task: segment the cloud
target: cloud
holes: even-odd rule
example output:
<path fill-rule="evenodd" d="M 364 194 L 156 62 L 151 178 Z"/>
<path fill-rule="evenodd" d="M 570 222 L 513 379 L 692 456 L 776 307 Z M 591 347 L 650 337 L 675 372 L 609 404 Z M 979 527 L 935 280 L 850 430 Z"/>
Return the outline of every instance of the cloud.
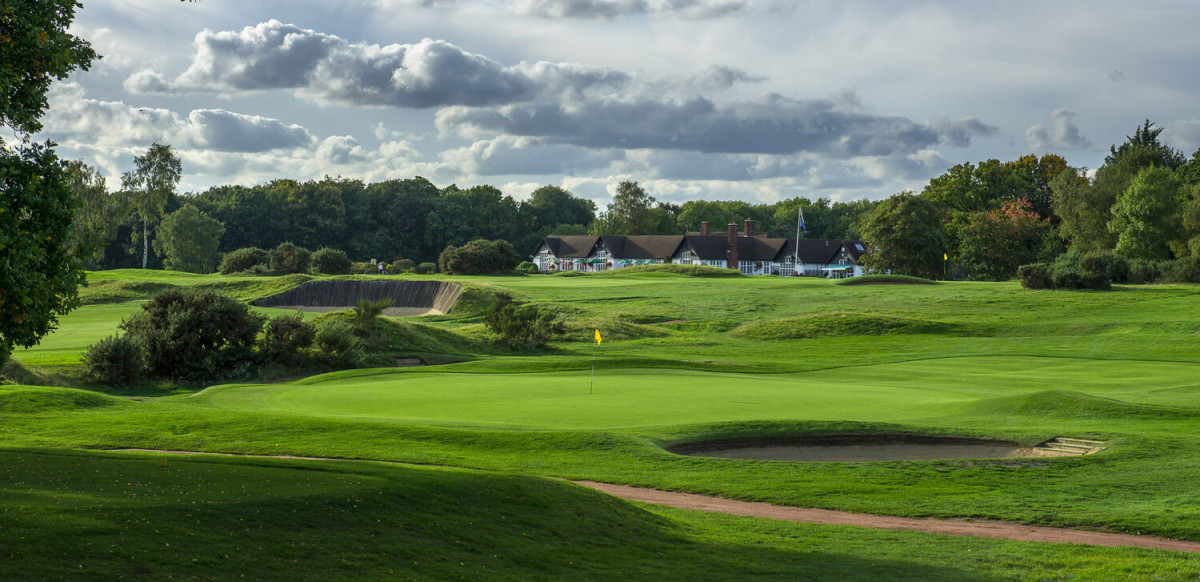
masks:
<path fill-rule="evenodd" d="M 227 152 L 260 152 L 307 147 L 316 140 L 305 128 L 270 118 L 240 114 L 218 109 L 199 109 L 191 111 L 186 118 L 167 109 L 134 107 L 120 101 L 104 101 L 87 98 L 84 89 L 75 82 L 53 85 L 48 96 L 51 105 L 44 120 L 44 133 L 58 141 L 75 141 L 108 148 L 144 147 L 155 141 L 171 144 L 179 148 L 193 148 Z"/>
<path fill-rule="evenodd" d="M 595 67 L 544 62 L 524 63 L 508 67 L 447 42 L 428 38 L 414 44 L 379 44 L 351 43 L 338 37 L 272 20 L 237 31 L 203 31 L 194 38 L 196 50 L 189 68 L 173 81 L 167 81 L 161 74 L 144 69 L 128 77 L 124 87 L 132 93 L 183 93 L 294 90 L 299 96 L 320 102 L 365 106 L 385 106 L 420 109 L 450 105 L 484 106 L 529 101 L 545 93 L 579 93 L 597 85 L 619 85 L 629 80 L 626 74 Z"/>
<path fill-rule="evenodd" d="M 648 13 L 650 5 L 644 0 L 521 0 L 517 5 L 517 9 L 522 13 L 549 18 L 611 19 L 623 16 Z"/>
<path fill-rule="evenodd" d="M 747 12 L 752 8 L 752 2 L 748 0 L 666 0 L 661 7 L 662 12 L 671 13 L 689 19 L 706 19 L 719 18 Z"/>
<path fill-rule="evenodd" d="M 790 99 L 774 94 L 751 100 L 716 102 L 697 96 L 679 99 L 629 98 L 608 97 L 567 104 L 539 103 L 487 108 L 449 107 L 438 112 L 437 124 L 444 131 L 456 130 L 465 134 L 491 133 L 544 138 L 550 142 L 597 148 L 658 149 L 721 153 L 789 154 L 808 152 L 838 157 L 883 156 L 914 152 L 943 141 L 956 145 L 968 144 L 971 136 L 988 134 L 996 130 L 972 118 L 958 121 L 939 120 L 927 126 L 905 118 L 839 110 L 838 102 L 824 99 Z"/>
<path fill-rule="evenodd" d="M 739 68 L 721 65 L 712 65 L 707 69 L 699 74 L 693 76 L 688 79 L 684 86 L 690 87 L 697 91 L 702 91 L 722 89 L 727 89 L 738 83 L 762 83 L 768 80 L 767 77 L 751 74 Z"/>
<path fill-rule="evenodd" d="M 614 162 L 625 158 L 625 152 L 618 150 L 595 150 L 566 144 L 548 144 L 537 138 L 501 136 L 494 139 L 477 141 L 469 146 L 445 151 L 440 156 L 441 161 L 450 166 L 460 168 L 466 173 L 479 176 L 498 175 L 528 175 L 579 174 L 607 168 Z"/>
<path fill-rule="evenodd" d="M 1082 136 L 1078 127 L 1073 123 L 1074 113 L 1060 107 L 1051 113 L 1051 123 L 1049 128 L 1038 123 L 1026 129 L 1026 142 L 1029 150 L 1033 152 L 1045 153 L 1053 150 L 1075 150 L 1092 148 L 1092 143 L 1086 137 Z"/>
<path fill-rule="evenodd" d="M 1163 141 L 1179 149 L 1189 156 L 1196 152 L 1200 152 L 1200 119 L 1175 121 L 1165 126 L 1162 135 Z"/>

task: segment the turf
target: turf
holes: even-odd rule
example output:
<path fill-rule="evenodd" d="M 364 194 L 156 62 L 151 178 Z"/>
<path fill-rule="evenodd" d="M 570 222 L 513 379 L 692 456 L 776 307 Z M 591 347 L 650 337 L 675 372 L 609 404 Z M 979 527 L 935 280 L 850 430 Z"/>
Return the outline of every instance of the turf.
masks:
<path fill-rule="evenodd" d="M 572 334 L 539 353 L 511 354 L 488 344 L 477 309 L 392 323 L 380 336 L 392 351 L 408 349 L 462 363 L 425 368 L 346 371 L 275 384 L 230 384 L 133 401 L 70 388 L 0 387 L 0 442 L 6 443 L 0 497 L 0 534 L 50 547 L 74 539 L 58 520 L 83 520 L 83 510 L 64 510 L 56 499 L 92 499 L 113 475 L 143 471 L 152 489 L 164 461 L 194 486 L 196 467 L 220 474 L 226 492 L 280 482 L 279 497 L 258 497 L 201 523 L 186 522 L 187 497 L 163 503 L 163 494 L 122 498 L 111 544 L 142 560 L 164 542 L 146 529 L 129 529 L 137 512 L 159 515 L 180 536 L 192 528 L 208 548 L 250 548 L 247 559 L 189 569 L 186 555 L 165 554 L 147 569 L 179 578 L 247 568 L 265 578 L 295 559 L 293 570 L 352 579 L 379 579 L 387 566 L 400 578 L 622 578 L 725 579 L 757 573 L 766 578 L 949 579 L 1195 577 L 1196 561 L 1182 554 L 972 540 L 719 517 L 619 503 L 548 479 L 588 479 L 798 505 L 899 515 L 997 519 L 1200 539 L 1200 495 L 1185 485 L 1200 477 L 1193 451 L 1200 445 L 1200 351 L 1200 288 L 1190 286 L 1121 287 L 1111 292 L 1027 291 L 1012 283 L 840 286 L 822 280 L 699 276 L 650 270 L 599 276 L 454 278 L 485 295 L 497 291 L 563 311 Z M 1105 452 L 1081 458 L 812 464 L 684 457 L 663 450 L 673 443 L 708 439 L 805 435 L 832 432 L 903 432 L 997 438 L 1032 444 L 1060 435 L 1107 440 Z M 29 370 L 72 370 L 86 345 L 109 334 L 154 285 L 224 288 L 244 300 L 288 285 L 280 278 L 193 276 L 127 271 L 93 275 L 114 290 L 69 315 L 55 334 L 13 357 Z M 439 524 L 468 521 L 470 526 L 420 530 L 426 545 L 371 527 L 364 516 L 317 520 L 327 529 L 299 554 L 267 540 L 293 528 L 309 533 L 298 502 L 329 505 L 353 498 L 345 472 L 373 475 L 361 491 L 423 490 L 422 519 Z M 190 460 L 103 457 L 79 450 L 128 447 L 362 459 L 458 467 L 455 471 L 310 461 Z M 60 556 L 23 546 L 0 575 L 33 573 Z M 128 555 L 109 552 L 83 569 L 129 577 L 141 572 Z M 227 527 L 252 508 L 273 507 L 256 525 L 268 534 L 247 539 Z M 526 528 L 472 508 L 506 508 L 502 485 L 512 480 L 524 494 L 509 514 Z M 416 510 L 385 493 L 371 515 L 393 519 Z M 528 535 L 549 535 L 557 545 L 543 554 L 521 544 Z M 90 481 L 68 469 L 80 463 L 105 476 Z M 420 560 L 393 548 L 406 543 L 437 559 Z M 62 458 L 58 476 L 37 476 L 31 467 L 52 466 Z M 441 498 L 431 493 L 444 488 L 470 492 Z M 374 539 L 345 540 L 368 530 Z M 330 481 L 305 481 L 310 472 Z"/>

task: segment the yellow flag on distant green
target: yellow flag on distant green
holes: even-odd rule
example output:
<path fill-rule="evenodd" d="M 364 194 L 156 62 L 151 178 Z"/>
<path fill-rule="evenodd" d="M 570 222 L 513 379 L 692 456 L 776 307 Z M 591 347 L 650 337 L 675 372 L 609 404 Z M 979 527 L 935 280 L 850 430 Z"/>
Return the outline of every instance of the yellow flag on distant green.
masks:
<path fill-rule="evenodd" d="M 602 342 L 602 338 L 600 333 L 598 329 L 596 329 L 595 332 L 595 339 L 597 344 L 599 344 Z"/>
<path fill-rule="evenodd" d="M 948 260 L 948 256 L 945 252 L 943 256 L 944 257 L 944 261 L 946 261 Z"/>

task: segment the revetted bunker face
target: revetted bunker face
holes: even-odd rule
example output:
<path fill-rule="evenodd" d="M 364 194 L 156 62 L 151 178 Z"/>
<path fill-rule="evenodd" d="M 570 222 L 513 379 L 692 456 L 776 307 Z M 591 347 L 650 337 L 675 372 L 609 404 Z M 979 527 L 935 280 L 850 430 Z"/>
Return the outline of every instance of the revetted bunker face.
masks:
<path fill-rule="evenodd" d="M 732 439 L 679 444 L 668 448 L 669 452 L 691 456 L 745 459 L 820 462 L 854 462 L 949 459 L 967 458 L 978 459 L 1046 457 L 1070 454 L 1039 447 L 1027 447 L 1016 443 L 983 439 L 907 434 L 826 434 L 795 437 Z"/>
<path fill-rule="evenodd" d="M 457 283 L 433 281 L 364 281 L 341 280 L 337 281 L 310 281 L 288 291 L 252 302 L 254 306 L 312 311 L 333 311 L 354 308 L 360 299 L 375 301 L 385 298 L 392 298 L 392 306 L 383 312 L 387 316 L 400 316 L 449 314 L 462 292 L 462 287 Z"/>

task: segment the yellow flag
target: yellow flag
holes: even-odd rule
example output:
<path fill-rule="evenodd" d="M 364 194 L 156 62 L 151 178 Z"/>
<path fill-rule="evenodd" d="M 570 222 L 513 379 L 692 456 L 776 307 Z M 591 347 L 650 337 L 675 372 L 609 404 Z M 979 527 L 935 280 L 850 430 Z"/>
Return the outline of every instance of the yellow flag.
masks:
<path fill-rule="evenodd" d="M 595 332 L 595 339 L 597 344 L 600 344 L 602 341 L 601 335 L 598 329 L 596 329 Z"/>
<path fill-rule="evenodd" d="M 948 256 L 945 252 L 943 256 L 944 257 L 944 261 L 946 261 L 948 260 Z"/>

